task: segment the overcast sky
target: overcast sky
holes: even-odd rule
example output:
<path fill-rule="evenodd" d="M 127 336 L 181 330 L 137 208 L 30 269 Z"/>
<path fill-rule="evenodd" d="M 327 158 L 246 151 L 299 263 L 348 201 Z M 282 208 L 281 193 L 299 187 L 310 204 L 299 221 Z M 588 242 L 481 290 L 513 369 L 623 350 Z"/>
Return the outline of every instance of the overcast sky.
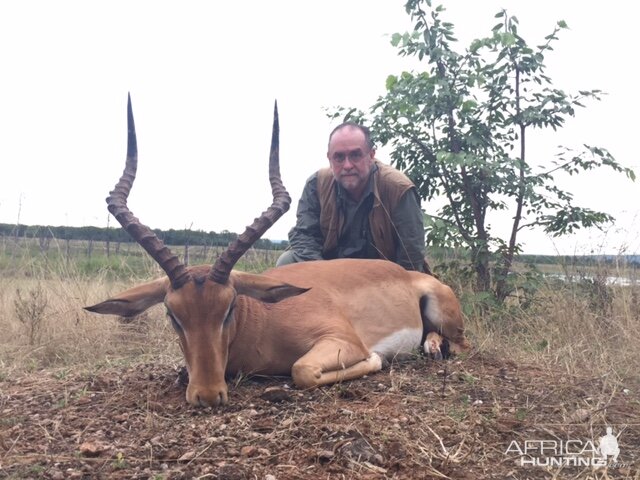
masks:
<path fill-rule="evenodd" d="M 294 201 L 291 209 L 264 237 L 283 240 L 295 222 L 295 208 L 307 176 L 326 164 L 326 141 L 332 125 L 322 109 L 338 105 L 367 107 L 383 92 L 387 75 L 417 66 L 415 62 L 398 56 L 389 42 L 390 34 L 412 27 L 401 0 L 265 1 L 58 1 L 2 0 L 0 10 L 0 223 L 106 226 L 108 213 L 104 199 L 123 171 L 126 147 L 126 95 L 131 92 L 138 136 L 139 156 L 138 176 L 129 199 L 130 209 L 151 228 L 162 228 L 242 231 L 272 201 L 266 176 L 273 101 L 278 100 L 281 124 L 281 166 L 283 179 Z M 559 144 L 575 147 L 587 143 L 608 148 L 621 164 L 639 170 L 634 114 L 639 110 L 634 60 L 640 36 L 633 2 L 486 0 L 446 0 L 444 18 L 455 25 L 461 52 L 473 39 L 487 35 L 495 23 L 494 14 L 503 8 L 520 19 L 520 32 L 531 45 L 540 44 L 559 19 L 569 23 L 546 62 L 555 86 L 569 92 L 597 88 L 609 93 L 601 102 L 590 103 L 558 133 L 529 137 L 529 154 L 533 164 L 547 163 Z M 526 253 L 640 253 L 640 182 L 632 183 L 621 175 L 605 171 L 572 178 L 566 186 L 575 193 L 579 204 L 609 212 L 619 219 L 606 235 L 591 231 L 555 242 L 541 234 L 524 235 Z M 491 219 L 494 230 L 504 229 L 509 219 L 504 213 Z M 389 162 L 388 152 L 379 151 L 379 159 Z M 425 211 L 433 213 L 433 205 L 424 204 Z"/>

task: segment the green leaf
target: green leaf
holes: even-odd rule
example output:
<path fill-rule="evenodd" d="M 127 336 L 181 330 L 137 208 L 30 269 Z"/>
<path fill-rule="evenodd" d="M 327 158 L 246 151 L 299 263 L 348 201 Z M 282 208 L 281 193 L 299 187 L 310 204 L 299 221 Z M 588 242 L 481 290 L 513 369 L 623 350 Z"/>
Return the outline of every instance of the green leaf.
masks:
<path fill-rule="evenodd" d="M 386 88 L 388 91 L 392 90 L 395 85 L 397 84 L 398 80 L 398 78 L 394 75 L 389 75 L 386 80 Z"/>
<path fill-rule="evenodd" d="M 469 111 L 477 107 L 479 105 L 478 104 L 475 100 L 469 99 L 471 100 L 467 100 L 462 103 L 462 110 L 467 111 Z"/>
<path fill-rule="evenodd" d="M 501 41 L 504 46 L 511 46 L 515 44 L 516 42 L 516 38 L 513 34 L 506 32 L 501 35 Z"/>

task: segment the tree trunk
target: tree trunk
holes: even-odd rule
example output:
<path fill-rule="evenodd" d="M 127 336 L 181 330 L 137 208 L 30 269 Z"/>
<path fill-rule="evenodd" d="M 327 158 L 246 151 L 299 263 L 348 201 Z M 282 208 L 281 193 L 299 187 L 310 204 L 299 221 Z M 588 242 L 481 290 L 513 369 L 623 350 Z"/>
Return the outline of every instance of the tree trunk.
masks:
<path fill-rule="evenodd" d="M 491 276 L 489 262 L 490 256 L 486 244 L 479 247 L 472 247 L 473 263 L 476 274 L 476 292 L 491 292 Z"/>

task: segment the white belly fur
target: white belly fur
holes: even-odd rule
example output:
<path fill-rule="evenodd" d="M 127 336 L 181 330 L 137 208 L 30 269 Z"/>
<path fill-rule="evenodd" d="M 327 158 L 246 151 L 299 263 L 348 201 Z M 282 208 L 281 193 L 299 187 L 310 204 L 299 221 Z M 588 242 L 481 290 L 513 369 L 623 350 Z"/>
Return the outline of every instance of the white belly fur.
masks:
<path fill-rule="evenodd" d="M 387 358 L 392 358 L 398 354 L 411 353 L 419 346 L 422 336 L 422 329 L 418 329 L 404 328 L 382 339 L 369 349 L 370 351 L 377 352 L 384 355 Z"/>

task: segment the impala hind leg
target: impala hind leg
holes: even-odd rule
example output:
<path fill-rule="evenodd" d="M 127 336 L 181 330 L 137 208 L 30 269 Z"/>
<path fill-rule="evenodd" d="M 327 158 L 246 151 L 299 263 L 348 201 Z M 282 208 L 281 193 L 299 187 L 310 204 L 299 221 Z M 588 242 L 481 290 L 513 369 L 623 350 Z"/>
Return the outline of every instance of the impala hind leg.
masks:
<path fill-rule="evenodd" d="M 291 373 L 294 383 L 300 388 L 309 388 L 359 378 L 370 373 L 376 372 L 382 369 L 382 359 L 377 353 L 368 351 L 362 344 L 356 345 L 345 340 L 333 339 L 326 339 L 318 342 L 303 356 L 294 363 Z"/>
<path fill-rule="evenodd" d="M 423 348 L 426 355 L 433 359 L 438 361 L 449 358 L 452 355 L 460 354 L 469 351 L 470 345 L 464 337 L 460 343 L 456 343 L 451 341 L 435 331 L 431 331 L 426 336 Z"/>
<path fill-rule="evenodd" d="M 426 296 L 421 299 L 421 308 L 424 331 L 426 335 L 424 345 L 424 353 L 437 360 L 447 358 L 452 354 L 459 354 L 470 350 L 471 346 L 465 336 L 463 318 L 459 303 L 451 291 L 449 295 L 431 296 Z M 446 293 L 450 291 L 447 286 Z"/>

